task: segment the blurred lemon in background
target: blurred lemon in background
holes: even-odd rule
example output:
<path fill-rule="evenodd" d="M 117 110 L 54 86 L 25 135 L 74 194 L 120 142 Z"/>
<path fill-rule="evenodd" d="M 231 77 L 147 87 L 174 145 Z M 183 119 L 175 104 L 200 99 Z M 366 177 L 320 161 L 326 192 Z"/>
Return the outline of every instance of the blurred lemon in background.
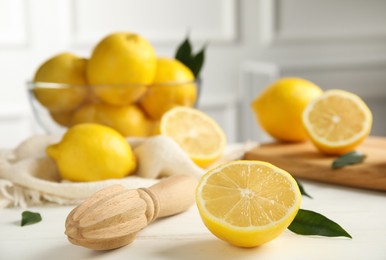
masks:
<path fill-rule="evenodd" d="M 145 85 L 149 84 L 153 81 L 156 69 L 156 54 L 152 45 L 144 38 L 138 34 L 130 33 L 114 33 L 105 37 L 96 45 L 89 60 L 87 68 L 87 76 L 90 84 L 98 87 L 93 88 L 97 96 L 103 101 L 109 104 L 116 105 L 125 105 L 135 102 L 146 90 Z M 114 87 L 102 87 L 104 86 L 116 86 Z"/>
<path fill-rule="evenodd" d="M 61 53 L 48 60 L 38 69 L 31 88 L 31 92 L 42 105 L 47 108 L 52 120 L 62 127 L 69 127 L 83 123 L 96 123 L 112 127 L 125 136 L 145 136 L 159 134 L 160 117 L 167 111 L 177 106 L 194 106 L 197 98 L 197 88 L 194 75 L 186 65 L 174 58 L 157 58 L 154 48 L 145 38 L 135 33 L 122 32 L 109 34 L 96 44 L 88 60 L 80 58 L 70 53 Z M 77 86 L 67 88 L 66 84 Z"/>
<path fill-rule="evenodd" d="M 148 120 L 148 135 L 150 136 L 155 135 L 159 135 L 160 133 L 160 120 Z"/>
<path fill-rule="evenodd" d="M 75 125 L 83 123 L 98 123 L 97 116 L 97 108 L 98 104 L 90 103 L 88 103 L 83 105 L 74 112 L 70 123 L 71 125 Z"/>
<path fill-rule="evenodd" d="M 130 136 L 143 137 L 149 135 L 149 123 L 143 112 L 135 105 L 117 106 L 113 106 L 106 104 L 86 104 L 78 109 L 73 115 L 71 122 L 72 125 L 83 123 L 96 123 L 108 126 L 113 128 L 117 131 L 124 136 Z"/>
<path fill-rule="evenodd" d="M 34 95 L 40 103 L 52 112 L 60 112 L 73 110 L 79 106 L 84 101 L 88 94 L 87 88 L 85 87 L 87 84 L 86 70 L 87 60 L 70 53 L 61 53 L 54 56 L 43 63 L 36 72 L 34 78 L 34 82 L 60 83 L 74 85 L 70 87 L 65 86 L 61 87 L 47 87 L 41 88 L 37 87 L 33 89 Z"/>
<path fill-rule="evenodd" d="M 195 104 L 197 96 L 197 90 L 192 71 L 186 66 L 178 60 L 171 58 L 157 58 L 157 68 L 153 82 L 148 88 L 147 92 L 140 101 L 140 105 L 149 117 L 156 120 L 161 118 L 164 113 L 174 107 L 179 105 L 191 107 Z"/>
<path fill-rule="evenodd" d="M 323 92 L 320 87 L 309 81 L 299 78 L 283 78 L 276 81 L 269 86 L 260 94 L 254 100 L 251 105 L 259 124 L 266 132 L 277 140 L 286 141 L 302 141 L 307 139 L 308 137 L 302 122 L 302 114 L 306 106 L 314 99 L 320 96 Z"/>
<path fill-rule="evenodd" d="M 148 135 L 148 123 L 146 118 L 143 112 L 135 105 L 120 106 L 120 107 L 115 106 L 111 106 L 102 104 L 97 105 L 96 115 L 98 123 L 109 126 L 113 128 L 119 132 L 124 136 L 128 136 L 143 137 Z"/>
<path fill-rule="evenodd" d="M 50 112 L 50 115 L 53 120 L 60 125 L 66 127 L 70 127 L 72 124 L 73 111 L 65 111 L 63 112 Z"/>
<path fill-rule="evenodd" d="M 146 91 L 146 85 L 138 84 L 127 84 L 125 85 L 94 85 L 92 88 L 96 96 L 106 103 L 115 106 L 122 106 L 132 104 L 139 100 L 143 96 Z"/>
<path fill-rule="evenodd" d="M 56 144 L 47 147 L 46 151 L 48 156 L 55 160 L 62 178 L 73 181 L 96 181 L 114 178 L 121 178 L 134 173 L 136 166 L 136 160 L 130 146 L 124 138 L 124 137 L 112 128 L 96 124 L 79 124 L 69 129 L 65 134 L 60 142 Z"/>

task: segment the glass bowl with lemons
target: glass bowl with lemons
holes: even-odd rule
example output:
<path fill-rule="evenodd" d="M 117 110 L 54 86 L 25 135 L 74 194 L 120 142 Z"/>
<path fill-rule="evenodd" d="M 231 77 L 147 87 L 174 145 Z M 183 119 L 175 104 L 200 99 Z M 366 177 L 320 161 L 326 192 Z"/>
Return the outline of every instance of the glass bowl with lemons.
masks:
<path fill-rule="evenodd" d="M 165 112 L 176 106 L 195 106 L 198 94 L 198 84 L 194 74 L 190 68 L 176 58 L 162 57 L 157 56 L 152 45 L 140 35 L 132 33 L 113 33 L 105 37 L 94 47 L 90 58 L 85 58 L 66 52 L 58 54 L 48 59 L 40 65 L 35 74 L 33 80 L 27 83 L 30 102 L 35 118 L 40 126 L 49 134 L 62 133 L 72 126 L 82 123 L 97 123 L 111 127 L 127 137 L 141 137 L 150 136 L 158 133 L 159 120 Z"/>

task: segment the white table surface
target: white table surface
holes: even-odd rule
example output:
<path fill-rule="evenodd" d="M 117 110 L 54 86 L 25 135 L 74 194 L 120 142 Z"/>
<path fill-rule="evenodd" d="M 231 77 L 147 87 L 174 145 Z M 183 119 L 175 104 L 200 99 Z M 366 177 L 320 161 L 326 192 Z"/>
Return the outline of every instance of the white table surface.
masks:
<path fill-rule="evenodd" d="M 142 230 L 132 244 L 119 249 L 103 252 L 94 251 L 70 244 L 64 234 L 64 222 L 67 215 L 73 207 L 59 206 L 32 207 L 27 209 L 41 213 L 43 220 L 37 224 L 21 227 L 20 223 L 22 208 L 0 209 L 0 259 L 8 260 L 19 259 L 37 259 L 41 260 L 52 259 L 195 259 L 304 259 L 386 259 L 386 193 L 349 188 L 305 181 L 301 181 L 308 192 L 314 199 L 304 197 L 301 208 L 313 210 L 322 214 L 337 222 L 352 235 L 354 239 L 340 238 L 332 238 L 297 235 L 287 230 L 275 240 L 256 248 L 248 249 L 234 247 L 218 239 L 210 233 L 202 223 L 195 205 L 182 214 L 159 220 Z"/>

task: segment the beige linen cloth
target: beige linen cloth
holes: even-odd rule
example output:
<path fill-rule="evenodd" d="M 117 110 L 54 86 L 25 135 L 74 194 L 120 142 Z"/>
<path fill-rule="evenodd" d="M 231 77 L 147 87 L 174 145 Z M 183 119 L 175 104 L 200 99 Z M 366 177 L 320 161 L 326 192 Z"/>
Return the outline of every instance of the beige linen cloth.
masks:
<path fill-rule="evenodd" d="M 25 207 L 50 203 L 65 205 L 71 205 L 79 203 L 102 188 L 118 183 L 130 189 L 150 186 L 155 183 L 161 178 L 173 175 L 186 174 L 199 178 L 206 170 L 196 166 L 182 149 L 171 139 L 165 136 L 156 136 L 148 138 L 127 138 L 128 143 L 132 146 L 138 162 L 138 167 L 135 175 L 120 179 L 112 179 L 94 182 L 72 182 L 60 180 L 59 174 L 54 161 L 46 155 L 45 150 L 48 145 L 59 142 L 61 138 L 60 136 L 38 135 L 27 139 L 14 149 L 0 152 L 0 208 L 11 207 Z M 233 160 L 240 159 L 246 151 L 253 147 L 257 144 L 251 142 L 243 144 L 235 145 L 227 149 L 222 157 L 215 164 Z"/>

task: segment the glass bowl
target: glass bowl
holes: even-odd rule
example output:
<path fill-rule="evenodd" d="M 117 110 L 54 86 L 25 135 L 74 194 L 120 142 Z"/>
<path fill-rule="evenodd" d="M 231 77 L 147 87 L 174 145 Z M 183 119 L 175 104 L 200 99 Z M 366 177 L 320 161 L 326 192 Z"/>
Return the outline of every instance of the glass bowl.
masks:
<path fill-rule="evenodd" d="M 126 85 L 103 85 L 93 86 L 89 85 L 85 86 L 56 83 L 40 82 L 27 82 L 27 86 L 29 99 L 34 116 L 39 126 L 48 134 L 62 134 L 70 127 L 80 123 L 96 123 L 112 127 L 126 137 L 144 137 L 158 134 L 159 121 L 163 114 L 170 109 L 176 106 L 183 106 L 194 107 L 196 103 L 198 94 L 198 83 L 195 81 L 187 82 L 175 82 L 147 85 L 136 84 Z"/>

